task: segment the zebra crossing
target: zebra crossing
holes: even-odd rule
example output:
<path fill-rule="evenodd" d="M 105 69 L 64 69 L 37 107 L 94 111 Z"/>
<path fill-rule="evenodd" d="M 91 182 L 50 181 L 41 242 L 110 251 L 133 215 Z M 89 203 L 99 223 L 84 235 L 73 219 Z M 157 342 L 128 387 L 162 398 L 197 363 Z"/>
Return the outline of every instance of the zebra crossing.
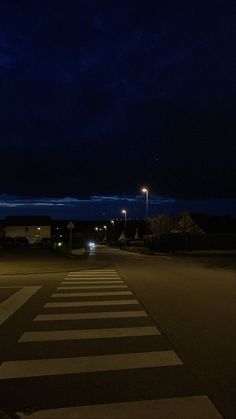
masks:
<path fill-rule="evenodd" d="M 25 331 L 18 339 L 16 360 L 11 354 L 0 366 L 0 386 L 6 402 L 12 404 L 20 418 L 40 418 L 118 419 L 148 418 L 153 419 L 222 419 L 221 415 L 189 372 L 182 361 L 115 269 L 98 269 L 68 273 L 33 320 L 30 329 Z"/>

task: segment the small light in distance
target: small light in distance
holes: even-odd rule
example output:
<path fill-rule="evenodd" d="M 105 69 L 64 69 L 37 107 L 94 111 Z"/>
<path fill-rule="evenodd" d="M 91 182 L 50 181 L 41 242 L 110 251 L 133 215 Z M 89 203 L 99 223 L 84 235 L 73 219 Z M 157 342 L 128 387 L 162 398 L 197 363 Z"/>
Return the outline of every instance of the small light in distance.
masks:
<path fill-rule="evenodd" d="M 95 243 L 93 242 L 89 242 L 88 244 L 89 248 L 95 248 Z"/>

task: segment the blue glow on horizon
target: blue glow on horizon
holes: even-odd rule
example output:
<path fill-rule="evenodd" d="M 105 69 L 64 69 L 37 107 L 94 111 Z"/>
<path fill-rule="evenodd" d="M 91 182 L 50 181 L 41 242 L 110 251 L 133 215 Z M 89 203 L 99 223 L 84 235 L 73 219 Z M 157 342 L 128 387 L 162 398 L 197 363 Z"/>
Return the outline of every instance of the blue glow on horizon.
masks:
<path fill-rule="evenodd" d="M 35 198 L 5 195 L 0 195 L 0 218 L 2 219 L 9 215 L 48 215 L 55 219 L 102 220 L 121 217 L 121 209 L 125 207 L 129 218 L 138 219 L 143 219 L 145 216 L 145 199 L 143 195 L 133 195 L 123 196 L 115 195 L 109 196 L 95 195 L 88 198 L 62 197 L 43 197 Z M 164 197 L 154 195 L 150 195 L 149 202 L 149 217 L 164 213 L 173 216 L 179 216 L 183 211 L 198 212 L 202 212 L 214 215 L 236 215 L 236 199 L 201 199 L 195 200 Z"/>

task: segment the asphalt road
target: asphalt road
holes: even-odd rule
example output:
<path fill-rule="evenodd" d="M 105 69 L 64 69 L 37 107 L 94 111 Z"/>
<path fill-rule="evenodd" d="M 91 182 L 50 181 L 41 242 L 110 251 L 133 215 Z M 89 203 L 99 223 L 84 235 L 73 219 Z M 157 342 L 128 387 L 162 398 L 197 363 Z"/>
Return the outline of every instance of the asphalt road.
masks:
<path fill-rule="evenodd" d="M 10 274 L 10 266 L 18 267 L 2 259 L 6 275 L 0 276 L 0 407 L 0 417 L 9 417 L 34 418 L 104 418 L 197 419 L 235 418 L 235 274 L 231 263 L 221 261 L 219 269 L 217 260 L 160 256 L 148 256 L 112 249 L 100 248 L 86 260 L 59 261 L 48 254 L 40 254 L 41 262 L 26 256 L 18 259 L 21 275 Z M 30 274 L 30 269 L 35 271 L 37 265 L 38 273 Z"/>
<path fill-rule="evenodd" d="M 130 264 L 130 256 L 120 258 L 118 254 L 113 259 L 118 270 L 125 278 L 130 287 L 141 301 L 162 332 L 176 349 L 179 355 L 204 386 L 206 392 L 227 418 L 235 418 L 235 385 L 236 323 L 236 276 L 234 268 L 235 259 L 228 257 L 191 257 L 148 256 L 134 255 Z"/>

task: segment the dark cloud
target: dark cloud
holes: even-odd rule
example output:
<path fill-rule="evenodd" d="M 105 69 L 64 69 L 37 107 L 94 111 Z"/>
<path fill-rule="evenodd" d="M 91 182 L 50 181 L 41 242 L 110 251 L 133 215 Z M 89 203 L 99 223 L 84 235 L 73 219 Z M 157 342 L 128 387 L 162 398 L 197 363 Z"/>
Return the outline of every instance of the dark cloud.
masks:
<path fill-rule="evenodd" d="M 48 215 L 54 218 L 69 219 L 99 220 L 122 219 L 122 214 L 121 212 L 124 207 L 127 212 L 127 218 L 136 219 L 143 219 L 145 212 L 145 198 L 143 194 L 133 195 L 122 195 L 113 195 L 115 196 L 97 195 L 91 196 L 86 199 L 66 197 L 61 198 L 43 197 L 37 198 L 33 197 L 9 196 L 0 195 L 0 219 L 4 218 L 8 215 Z M 236 215 L 236 199 L 218 199 L 194 200 L 172 199 L 160 196 L 157 196 L 152 193 L 149 197 L 149 215 L 154 216 L 167 213 L 173 216 L 179 216 L 182 212 L 187 210 L 191 212 L 197 211 L 217 215 L 221 214 L 226 215 Z"/>
<path fill-rule="evenodd" d="M 207 0 L 202 8 L 197 2 L 184 2 L 168 1 L 164 4 L 152 0 L 145 2 L 130 1 L 52 0 L 46 2 L 25 0 L 20 2 L 5 0 L 0 5 L 0 79 L 1 96 L 0 115 L 1 154 L 0 191 L 8 193 L 63 195 L 131 192 L 142 183 L 150 184 L 153 190 L 164 195 L 200 197 L 215 196 L 233 196 L 235 179 L 233 110 L 234 106 L 233 87 L 233 44 L 232 5 L 228 2 Z"/>

